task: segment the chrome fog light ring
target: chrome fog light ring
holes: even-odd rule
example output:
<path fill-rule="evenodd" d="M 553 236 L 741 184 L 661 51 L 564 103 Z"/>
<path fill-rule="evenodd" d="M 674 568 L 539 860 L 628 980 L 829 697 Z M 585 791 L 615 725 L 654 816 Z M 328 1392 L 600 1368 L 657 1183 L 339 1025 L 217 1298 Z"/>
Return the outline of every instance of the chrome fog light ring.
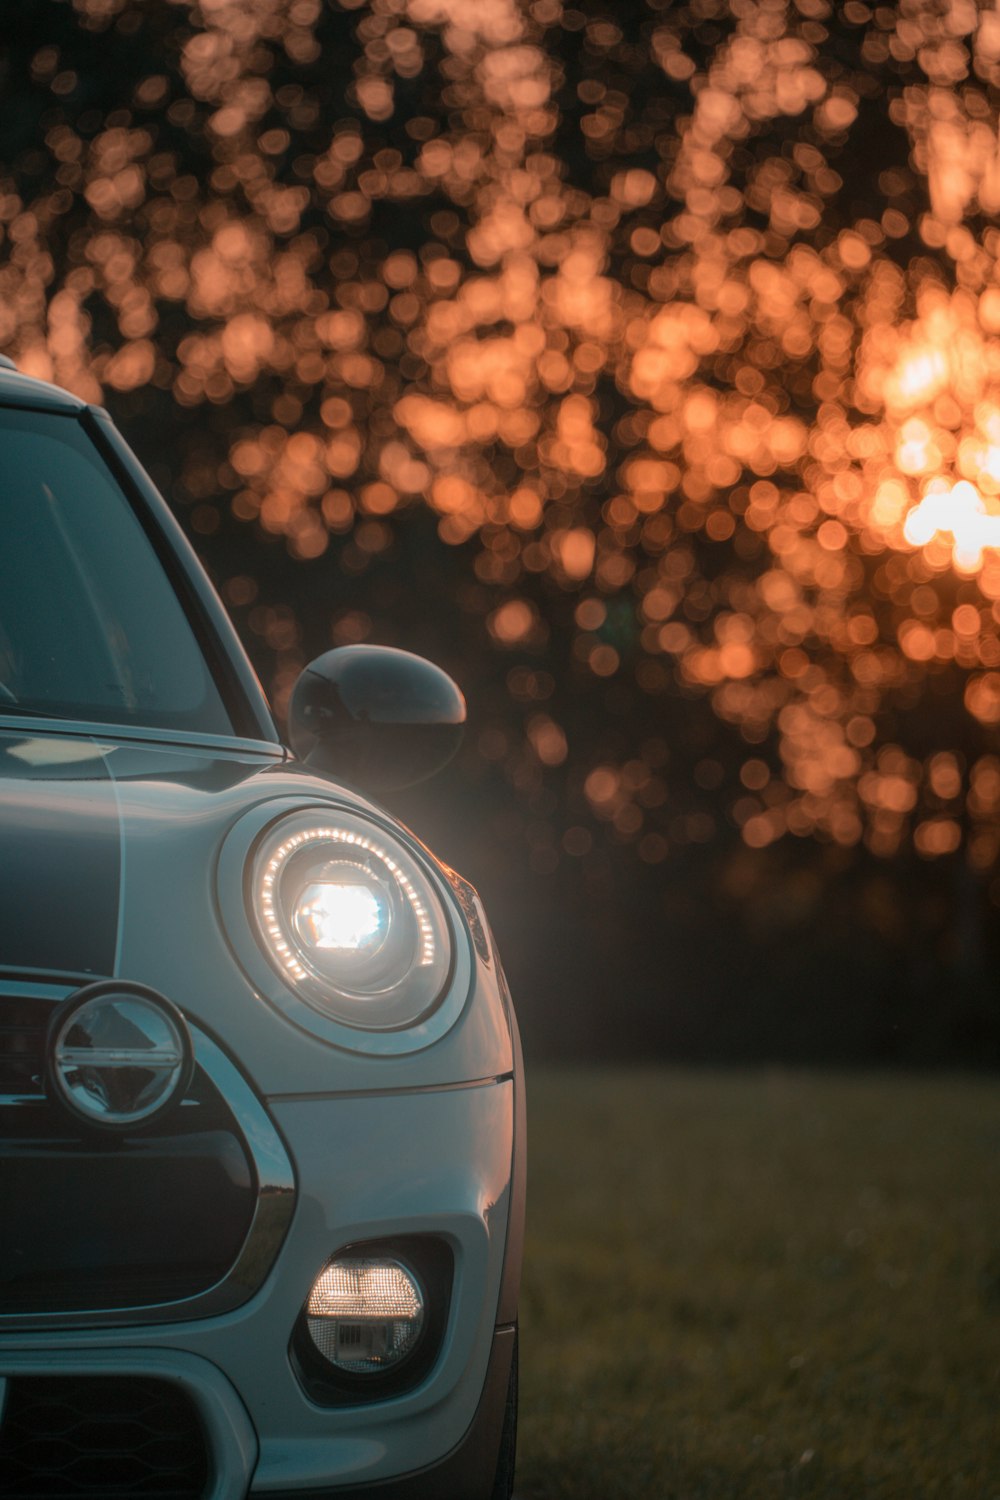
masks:
<path fill-rule="evenodd" d="M 456 1271 L 455 1245 L 449 1236 L 419 1231 L 343 1245 L 319 1268 L 292 1332 L 289 1347 L 291 1366 L 310 1400 L 323 1407 L 374 1404 L 419 1386 L 438 1362 L 451 1320 L 452 1293 Z M 382 1284 L 386 1297 L 379 1299 L 377 1286 L 362 1285 L 363 1278 L 340 1278 L 340 1284 L 331 1286 L 326 1278 L 334 1267 L 351 1269 L 363 1266 L 390 1269 L 391 1285 Z M 411 1320 L 411 1337 L 395 1347 L 396 1357 L 385 1361 L 383 1354 L 395 1340 L 396 1330 L 384 1326 L 398 1320 Z M 324 1315 L 332 1322 L 341 1315 L 349 1337 L 343 1341 L 332 1327 L 321 1328 Z M 374 1324 L 383 1324 L 381 1332 L 371 1325 L 358 1327 L 365 1315 L 365 1301 L 375 1290 L 374 1304 L 366 1309 Z M 365 1349 L 362 1360 L 355 1359 L 361 1345 Z"/>
<path fill-rule="evenodd" d="M 182 1099 L 192 1077 L 195 1055 L 189 1030 L 180 1009 L 153 989 L 128 981 L 104 980 L 82 987 L 57 1007 L 48 1024 L 45 1059 L 45 1092 L 78 1126 L 119 1135 L 144 1130 L 161 1121 Z"/>

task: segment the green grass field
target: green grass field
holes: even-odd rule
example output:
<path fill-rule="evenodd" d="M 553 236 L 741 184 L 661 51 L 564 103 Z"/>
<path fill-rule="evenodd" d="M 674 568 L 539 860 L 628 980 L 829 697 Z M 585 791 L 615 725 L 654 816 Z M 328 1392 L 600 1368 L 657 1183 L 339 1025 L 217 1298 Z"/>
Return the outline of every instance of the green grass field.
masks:
<path fill-rule="evenodd" d="M 518 1476 L 519 1500 L 779 1500 L 925 1500 L 1000 1500 L 1000 1083 L 991 1079 L 584 1069 L 529 1074 L 530 1165 L 528 1237 L 521 1309 L 522 1376 Z"/>

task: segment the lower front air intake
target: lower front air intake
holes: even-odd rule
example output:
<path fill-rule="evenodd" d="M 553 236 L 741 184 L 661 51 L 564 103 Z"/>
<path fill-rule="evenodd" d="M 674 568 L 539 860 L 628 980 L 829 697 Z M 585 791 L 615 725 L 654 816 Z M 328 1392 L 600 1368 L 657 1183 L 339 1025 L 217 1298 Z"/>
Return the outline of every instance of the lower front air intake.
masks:
<path fill-rule="evenodd" d="M 209 1464 L 207 1441 L 196 1408 L 188 1395 L 171 1382 L 150 1378 L 73 1375 L 57 1377 L 16 1376 L 10 1380 L 0 1423 L 0 1494 L 7 1500 L 154 1500 L 201 1500 L 208 1488 Z"/>

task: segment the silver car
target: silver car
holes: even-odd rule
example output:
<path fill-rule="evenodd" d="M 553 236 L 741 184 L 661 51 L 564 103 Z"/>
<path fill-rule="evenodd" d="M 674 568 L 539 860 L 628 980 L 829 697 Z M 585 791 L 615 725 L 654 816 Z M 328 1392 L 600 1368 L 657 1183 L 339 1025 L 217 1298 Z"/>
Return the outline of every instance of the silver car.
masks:
<path fill-rule="evenodd" d="M 512 1486 L 517 1390 L 517 1307 L 524 1206 L 524 1096 L 516 1019 L 478 895 L 368 796 L 422 777 L 446 761 L 460 737 L 465 703 L 446 674 L 409 653 L 361 645 L 326 653 L 304 671 L 292 697 L 288 750 L 222 606 L 167 507 L 104 411 L 21 374 L 5 359 L 0 370 L 0 1493 L 8 1500 L 152 1500 L 432 1497 L 436 1500 L 505 1500 Z"/>

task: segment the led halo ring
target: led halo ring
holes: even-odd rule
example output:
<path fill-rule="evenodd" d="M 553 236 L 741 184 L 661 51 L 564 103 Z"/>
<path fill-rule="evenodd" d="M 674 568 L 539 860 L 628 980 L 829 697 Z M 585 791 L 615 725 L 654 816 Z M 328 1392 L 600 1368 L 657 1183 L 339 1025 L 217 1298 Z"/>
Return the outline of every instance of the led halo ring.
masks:
<path fill-rule="evenodd" d="M 53 1012 L 48 1028 L 45 1061 L 46 1093 L 78 1123 L 96 1130 L 121 1134 L 144 1130 L 157 1123 L 183 1099 L 194 1070 L 193 1046 L 187 1024 L 178 1008 L 152 988 L 111 979 L 90 984 L 72 994 Z"/>
<path fill-rule="evenodd" d="M 310 809 L 272 825 L 259 840 L 248 868 L 248 903 L 260 947 L 290 989 L 322 1014 L 348 1026 L 372 1031 L 401 1029 L 415 1025 L 435 1007 L 445 989 L 451 968 L 451 937 L 445 909 L 420 862 L 400 841 L 361 815 L 333 809 Z"/>

